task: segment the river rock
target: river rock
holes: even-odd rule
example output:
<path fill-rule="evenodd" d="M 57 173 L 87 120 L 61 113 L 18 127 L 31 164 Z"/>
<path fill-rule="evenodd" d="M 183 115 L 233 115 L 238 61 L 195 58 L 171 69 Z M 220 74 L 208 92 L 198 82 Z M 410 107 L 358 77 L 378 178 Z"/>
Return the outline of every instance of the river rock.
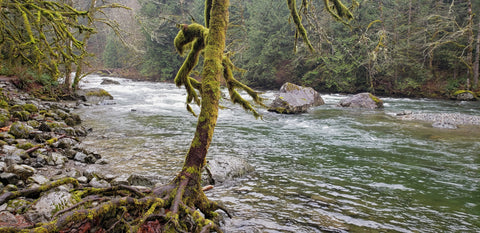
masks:
<path fill-rule="evenodd" d="M 118 85 L 121 83 L 119 82 L 114 80 L 108 79 L 102 79 L 102 82 L 99 84 L 104 85 Z"/>
<path fill-rule="evenodd" d="M 56 210 L 57 211 L 66 208 L 76 203 L 75 199 L 71 193 L 65 190 L 61 190 L 59 191 L 53 191 L 44 195 L 29 209 L 25 215 L 27 219 L 33 222 L 43 222 L 51 220 L 52 217 Z"/>
<path fill-rule="evenodd" d="M 245 175 L 255 170 L 248 162 L 243 159 L 231 156 L 224 156 L 220 159 L 213 159 L 208 161 L 208 167 L 212 175 L 214 185 L 215 184 L 220 184 L 225 182 Z M 212 182 L 209 178 L 209 174 L 202 175 L 204 184 L 212 184 Z"/>
<path fill-rule="evenodd" d="M 303 87 L 287 82 L 280 88 L 280 92 L 276 95 L 274 100 L 270 106 L 268 110 L 274 112 L 287 114 L 304 113 L 311 107 L 325 104 L 319 93 L 310 87 Z"/>
<path fill-rule="evenodd" d="M 359 108 L 374 109 L 383 108 L 383 101 L 378 98 L 370 93 L 360 93 L 355 95 L 354 95 L 340 101 L 338 105 L 342 107 Z"/>
<path fill-rule="evenodd" d="M 98 179 L 99 178 L 95 177 L 89 182 L 89 185 L 93 187 L 94 188 L 110 188 L 111 186 L 107 181 Z"/>
<path fill-rule="evenodd" d="M 4 185 L 11 184 L 15 184 L 19 181 L 19 177 L 15 174 L 13 173 L 5 172 L 0 174 L 0 182 L 4 184 Z"/>
<path fill-rule="evenodd" d="M 8 171 L 17 175 L 20 179 L 25 180 L 31 176 L 36 172 L 36 169 L 27 165 L 16 165 L 16 164 L 7 168 Z"/>
<path fill-rule="evenodd" d="M 145 175 L 135 174 L 131 174 L 128 179 L 127 179 L 130 185 L 137 186 L 147 186 L 149 187 L 154 186 L 155 183 L 151 177 L 143 176 Z"/>
<path fill-rule="evenodd" d="M 30 134 L 34 132 L 35 131 L 34 128 L 23 122 L 16 122 L 12 124 L 10 128 L 9 133 L 17 138 L 29 138 Z"/>
<path fill-rule="evenodd" d="M 464 90 L 459 90 L 453 94 L 454 99 L 462 101 L 474 101 L 478 99 L 472 91 Z"/>
<path fill-rule="evenodd" d="M 10 114 L 8 110 L 0 108 L 0 127 L 3 127 L 8 125 L 10 118 Z"/>
<path fill-rule="evenodd" d="M 98 104 L 104 101 L 105 100 L 113 100 L 113 96 L 110 95 L 106 90 L 99 88 L 92 88 L 88 89 L 81 89 L 76 91 L 75 94 L 76 95 L 81 99 L 86 102 L 94 104 Z"/>
<path fill-rule="evenodd" d="M 27 179 L 27 183 L 32 184 L 36 184 L 41 185 L 45 184 L 49 182 L 49 179 L 42 175 L 38 174 L 35 174 L 33 175 Z"/>
<path fill-rule="evenodd" d="M 114 178 L 111 182 L 112 185 L 129 185 L 129 180 L 128 182 L 129 177 L 126 175 L 121 175 L 121 176 Z"/>

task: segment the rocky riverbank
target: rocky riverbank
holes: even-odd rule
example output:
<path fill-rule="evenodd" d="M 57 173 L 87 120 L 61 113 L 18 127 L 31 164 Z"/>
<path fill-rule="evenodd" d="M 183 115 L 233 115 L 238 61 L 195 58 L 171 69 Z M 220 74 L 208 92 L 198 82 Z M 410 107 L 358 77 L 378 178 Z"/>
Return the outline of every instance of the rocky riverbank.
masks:
<path fill-rule="evenodd" d="M 81 185 L 99 188 L 106 188 L 116 184 L 135 185 L 153 185 L 148 178 L 133 175 L 125 177 L 120 174 L 114 175 L 102 172 L 102 168 L 107 163 L 99 154 L 82 144 L 82 138 L 86 136 L 90 130 L 81 125 L 80 115 L 73 113 L 73 109 L 91 104 L 86 102 L 85 96 L 79 96 L 79 101 L 55 102 L 41 101 L 20 90 L 8 79 L 1 79 L 0 85 L 0 199 L 6 194 L 13 191 L 38 188 L 49 183 L 71 177 L 76 178 Z M 17 199 L 0 204 L 0 227 L 9 226 L 29 226 L 41 221 L 49 221 L 55 212 L 76 202 L 74 197 L 69 191 L 68 185 L 59 187 L 43 195 L 37 201 L 37 197 Z M 83 93 L 90 99 L 98 100 L 102 98 L 111 99 L 106 93 L 101 92 L 96 98 L 92 91 Z"/>
<path fill-rule="evenodd" d="M 456 129 L 458 126 L 475 125 L 480 125 L 480 116 L 469 115 L 465 114 L 457 113 L 419 113 L 407 112 L 404 112 L 397 114 L 397 117 L 402 120 L 417 121 L 422 121 L 431 123 L 434 128 Z"/>

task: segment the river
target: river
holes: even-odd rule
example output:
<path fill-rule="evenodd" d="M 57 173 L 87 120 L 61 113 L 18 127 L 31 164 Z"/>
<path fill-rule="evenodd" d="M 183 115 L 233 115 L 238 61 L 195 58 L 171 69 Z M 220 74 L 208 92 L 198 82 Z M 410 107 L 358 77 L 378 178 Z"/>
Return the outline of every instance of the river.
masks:
<path fill-rule="evenodd" d="M 224 101 L 208 157 L 236 156 L 246 160 L 255 168 L 253 173 L 216 187 L 207 194 L 211 199 L 222 201 L 234 214 L 234 218 L 225 220 L 225 232 L 480 232 L 480 127 L 461 127 L 457 130 L 432 128 L 428 123 L 398 120 L 394 117 L 395 113 L 407 110 L 418 112 L 458 112 L 480 116 L 480 103 L 438 100 L 383 98 L 385 109 L 378 111 L 363 111 L 338 108 L 335 104 L 347 96 L 332 94 L 324 94 L 325 105 L 314 108 L 308 113 L 297 115 L 280 115 L 260 109 L 264 120 L 257 120 L 239 107 Z M 127 174 L 134 173 L 156 176 L 165 181 L 172 178 L 179 170 L 194 132 L 196 120 L 185 108 L 185 90 L 166 83 L 139 82 L 111 77 L 122 85 L 99 85 L 103 77 L 87 76 L 82 84 L 82 88 L 103 87 L 115 97 L 116 105 L 98 105 L 78 110 L 88 127 L 93 127 L 93 132 L 83 141 L 97 149 L 116 171 Z M 263 96 L 271 100 L 275 92 L 267 92 Z"/>

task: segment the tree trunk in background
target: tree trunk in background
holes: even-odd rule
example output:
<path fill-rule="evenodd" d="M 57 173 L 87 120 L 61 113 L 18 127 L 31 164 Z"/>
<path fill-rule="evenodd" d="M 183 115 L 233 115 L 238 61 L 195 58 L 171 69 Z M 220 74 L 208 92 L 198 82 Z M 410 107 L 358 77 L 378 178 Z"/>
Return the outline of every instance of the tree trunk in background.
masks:
<path fill-rule="evenodd" d="M 474 72 L 473 79 L 473 88 L 478 88 L 479 75 L 480 51 L 480 20 L 479 18 L 477 33 L 476 49 L 475 58 L 474 69 L 473 74 Z"/>
<path fill-rule="evenodd" d="M 472 4 L 471 0 L 468 0 L 467 3 L 468 23 L 467 28 L 468 26 L 468 42 L 467 47 L 467 66 L 468 70 L 467 77 L 467 88 L 465 89 L 469 90 L 470 88 L 470 82 L 472 76 L 473 78 L 473 68 L 472 70 L 473 64 L 473 47 L 474 43 L 473 26 L 473 19 L 474 15 L 472 11 Z"/>

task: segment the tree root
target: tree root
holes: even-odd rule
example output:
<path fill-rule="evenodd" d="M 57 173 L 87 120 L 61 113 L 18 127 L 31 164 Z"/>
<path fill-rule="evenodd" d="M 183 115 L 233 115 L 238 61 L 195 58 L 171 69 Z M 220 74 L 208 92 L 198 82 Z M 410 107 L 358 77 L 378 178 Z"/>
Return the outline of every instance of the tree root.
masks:
<path fill-rule="evenodd" d="M 76 180 L 72 178 L 68 178 L 42 186 L 38 188 L 6 193 L 0 196 L 0 203 L 5 203 L 16 198 L 39 198 L 42 193 L 64 184 L 72 184 L 76 187 L 70 191 L 82 200 L 78 203 L 56 213 L 52 218 L 50 222 L 40 223 L 28 228 L 2 227 L 0 232 L 63 232 L 139 232 L 222 232 L 218 224 L 219 216 L 216 210 L 221 210 L 231 217 L 225 207 L 213 201 L 208 200 L 200 186 L 199 176 L 182 172 L 168 185 L 149 191 L 141 192 L 133 187 L 122 185 L 104 189 L 86 188 L 81 188 Z"/>

